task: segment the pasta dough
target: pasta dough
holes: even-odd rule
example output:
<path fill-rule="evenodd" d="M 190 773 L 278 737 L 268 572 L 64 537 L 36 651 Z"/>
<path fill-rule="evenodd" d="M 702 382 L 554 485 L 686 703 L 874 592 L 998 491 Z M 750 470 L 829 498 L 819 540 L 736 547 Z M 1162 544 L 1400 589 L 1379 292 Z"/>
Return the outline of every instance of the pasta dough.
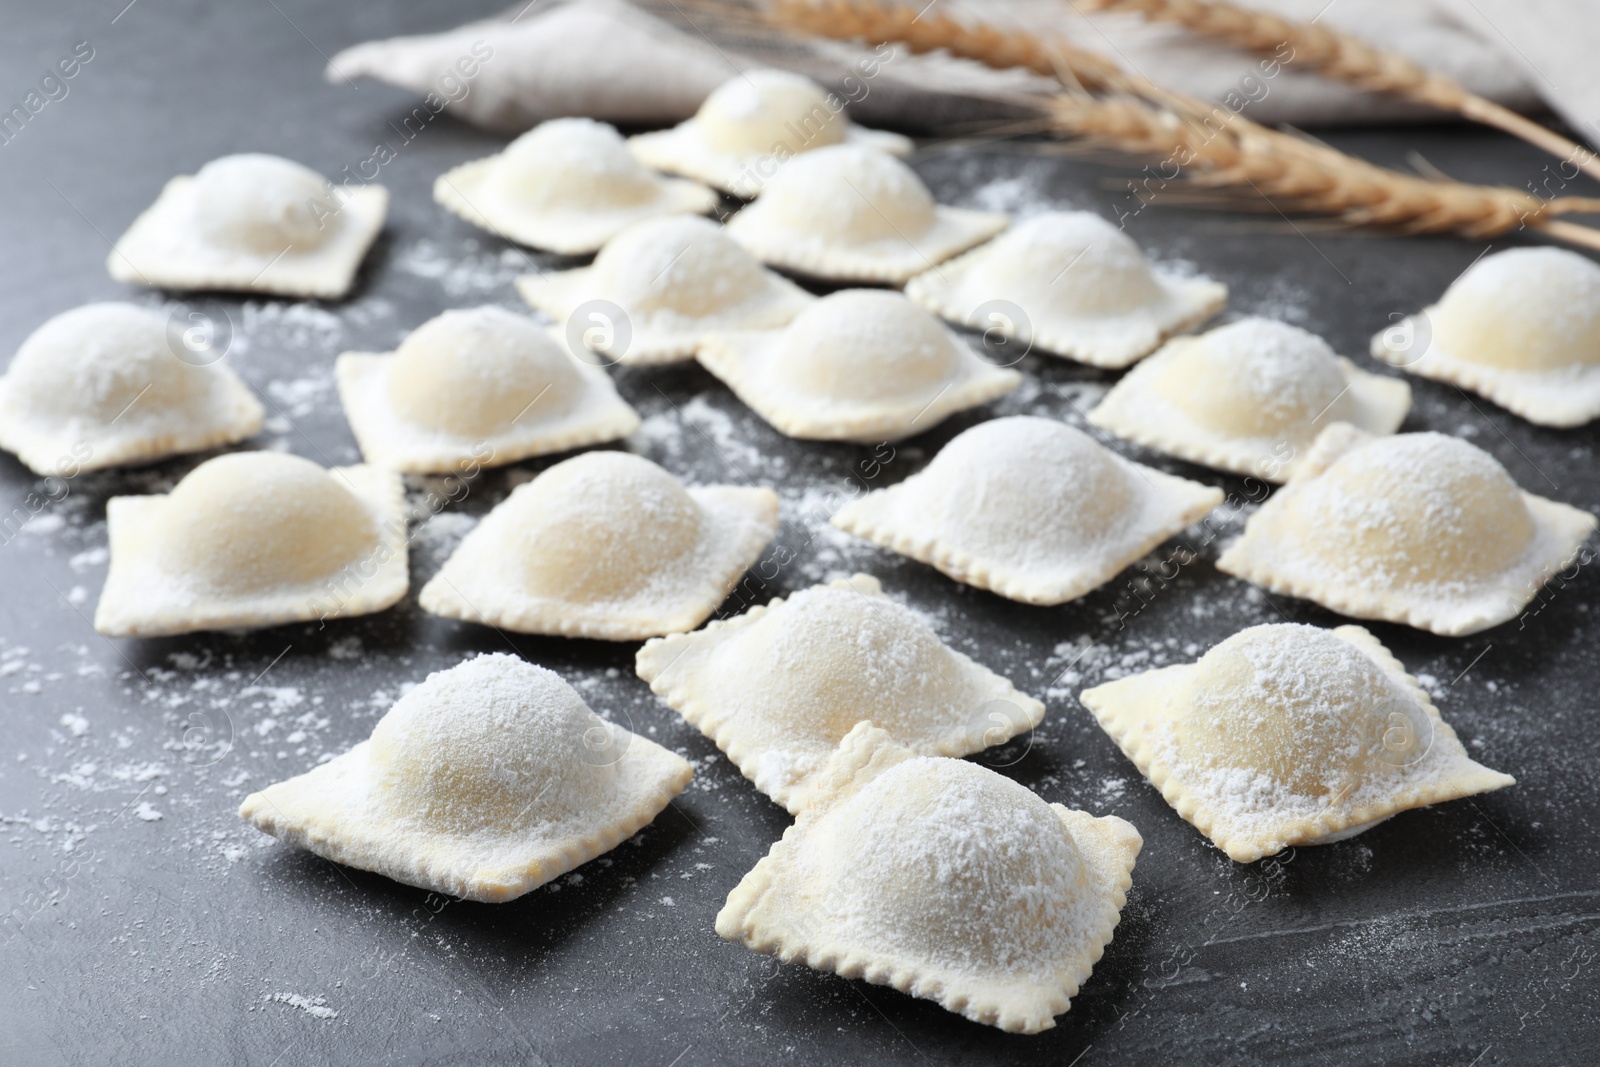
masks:
<path fill-rule="evenodd" d="M 623 364 L 654 364 L 692 359 L 706 336 L 716 330 L 769 329 L 784 326 L 815 299 L 796 284 L 766 269 L 711 221 L 689 215 L 640 222 L 606 244 L 591 266 L 518 278 L 518 289 L 529 303 L 568 327 L 571 316 L 592 301 L 605 300 L 620 308 L 627 321 L 626 335 L 614 327 L 591 346 Z"/>
<path fill-rule="evenodd" d="M 393 353 L 344 353 L 336 362 L 336 376 L 344 409 L 367 461 L 402 471 L 423 473 L 502 465 L 526 458 L 616 440 L 637 430 L 640 418 L 618 395 L 605 371 L 572 355 L 544 329 L 528 319 L 489 305 L 473 309 L 447 311 L 416 328 Z"/>
<path fill-rule="evenodd" d="M 1028 604 L 1051 605 L 1073 600 L 1103 584 L 1166 539 L 1207 514 L 1223 500 L 1222 491 L 1125 461 L 1075 428 L 1048 419 L 1022 416 L 992 420 L 958 434 L 922 471 L 897 485 L 870 493 L 845 505 L 832 518 L 833 525 L 901 554 L 933 566 L 954 579 Z"/>
<path fill-rule="evenodd" d="M 760 199 L 737 213 L 727 224 L 728 234 L 767 264 L 829 280 L 899 284 L 1002 231 L 1008 222 L 1005 215 L 936 205 L 928 189 L 906 164 L 884 153 L 856 145 L 841 144 L 806 152 L 785 164 L 767 184 Z"/>
<path fill-rule="evenodd" d="M 943 325 L 897 293 L 880 290 L 840 290 L 809 305 L 782 331 L 716 333 L 704 338 L 698 360 L 779 431 L 796 438 L 874 442 L 899 439 L 929 430 L 951 414 L 984 404 L 1016 389 L 1023 380 L 1018 372 L 989 365 Z"/>
<path fill-rule="evenodd" d="M 959 757 L 999 744 L 1038 725 L 1044 714 L 1043 704 L 1018 692 L 1009 681 L 945 646 L 921 618 L 882 595 L 879 583 L 865 574 L 808 589 L 735 618 L 711 622 L 703 630 L 651 640 L 637 654 L 638 673 L 659 696 L 711 739 L 756 787 L 795 814 L 817 787 L 817 776 L 843 736 L 858 722 L 869 718 L 889 731 L 896 742 L 919 754 Z"/>
<path fill-rule="evenodd" d="M 1289 483 L 1248 520 L 1243 534 L 1219 557 L 1219 569 L 1279 593 L 1302 597 L 1349 616 L 1398 622 L 1452 637 L 1477 632 L 1513 618 L 1552 574 L 1571 560 L 1597 525 L 1593 514 L 1519 490 L 1505 469 L 1488 454 L 1462 440 L 1431 432 L 1375 438 L 1343 423 L 1325 430 Z"/>
<path fill-rule="evenodd" d="M 782 70 L 756 69 L 734 76 L 710 94 L 692 118 L 670 129 L 640 134 L 629 139 L 629 148 L 642 163 L 655 169 L 692 178 L 744 199 L 753 199 L 782 164 L 798 154 L 837 144 L 853 144 L 901 157 L 911 154 L 912 142 L 902 135 L 855 126 L 843 112 L 841 103 L 808 78 Z"/>
<path fill-rule="evenodd" d="M 1473 762 L 1423 690 L 1381 643 L 1360 626 L 1330 630 L 1295 624 L 1253 626 L 1216 645 L 1195 664 L 1163 668 L 1114 681 L 1081 693 L 1082 703 L 1179 814 L 1237 862 L 1248 863 L 1291 846 L 1315 845 L 1352 836 L 1399 812 L 1513 785 L 1514 779 Z"/>
<path fill-rule="evenodd" d="M 651 741 L 600 719 L 559 675 L 509 655 L 489 653 L 432 674 L 393 705 L 374 728 L 370 739 L 311 771 L 247 796 L 238 814 L 260 830 L 337 862 L 376 872 L 400 882 L 479 902 L 511 900 L 606 852 L 644 827 L 686 786 L 693 773 L 688 762 Z"/>
<path fill-rule="evenodd" d="M 371 614 L 403 598 L 409 586 L 403 492 L 398 473 L 367 465 L 326 470 L 307 460 L 276 452 L 247 452 L 219 456 L 195 467 L 169 495 L 114 497 L 106 504 L 111 563 L 95 617 L 95 629 L 108 636 L 161 636 L 201 630 L 252 628 L 331 617 Z"/>
<path fill-rule="evenodd" d="M 555 465 L 517 489 L 474 528 L 420 595 L 421 606 L 432 613 L 520 632 L 631 641 L 695 628 L 711 614 L 776 533 L 779 503 L 772 490 L 723 486 L 685 488 L 673 476 L 647 460 L 626 453 L 608 451 L 583 454 Z"/>
<path fill-rule="evenodd" d="M 1136 443 L 1203 465 L 1281 483 L 1309 450 L 1319 430 L 1335 422 L 1347 422 L 1376 435 L 1395 433 L 1410 407 L 1410 389 L 1405 383 L 1361 371 L 1313 334 L 1282 322 L 1248 317 L 1194 337 L 1175 338 L 1117 382 L 1089 416 L 1091 424 Z"/>
<path fill-rule="evenodd" d="M 383 225 L 389 196 L 381 185 L 337 186 L 310 169 L 280 157 L 258 154 L 224 156 L 205 165 L 193 176 L 179 176 L 168 182 L 154 205 L 141 214 L 117 242 L 107 262 L 114 280 L 161 288 L 189 290 L 223 289 L 338 300 L 348 293 L 360 263 Z"/>
<path fill-rule="evenodd" d="M 1554 248 L 1523 248 L 1503 251 L 1478 260 L 1451 284 L 1437 304 L 1372 338 L 1372 355 L 1413 373 L 1450 383 L 1478 393 L 1536 424 L 1559 427 L 1578 426 L 1600 416 L 1600 265 L 1573 251 Z"/>
<path fill-rule="evenodd" d="M 245 439 L 260 431 L 264 413 L 260 403 L 231 369 L 221 362 L 194 364 L 176 354 L 163 315 L 125 303 L 97 303 L 76 308 L 51 318 L 27 337 L 0 383 L 0 448 L 13 452 L 34 472 L 47 475 L 107 468 L 217 447 Z"/>
<path fill-rule="evenodd" d="M 1190 278 L 1150 267 L 1135 242 L 1120 230 L 1091 212 L 1048 212 L 1022 220 L 998 240 L 909 280 L 905 291 L 913 300 L 951 321 L 983 330 L 997 330 L 1009 339 L 1095 366 L 1114 369 L 1124 368 L 1154 350 L 1166 337 L 1201 324 L 1225 304 L 1227 287 L 1202 277 Z M 1022 312 L 990 318 L 980 313 L 996 302 L 1006 302 Z"/>
<path fill-rule="evenodd" d="M 609 125 L 580 117 L 549 120 L 515 139 L 501 154 L 461 165 L 442 175 L 434 185 L 434 200 L 463 219 L 516 243 L 573 255 L 594 252 L 626 228 L 645 219 L 668 215 L 708 213 L 718 204 L 716 193 L 701 184 L 654 175 L 632 157 L 619 133 Z"/>
<path fill-rule="evenodd" d="M 966 761 L 919 755 L 894 743 L 887 732 L 863 721 L 845 737 L 820 777 L 824 784 L 794 824 L 732 892 L 716 921 L 717 934 L 757 951 L 928 999 L 971 1020 L 1012 1032 L 1035 1033 L 1053 1027 L 1112 939 L 1142 840 L 1132 825 L 1116 817 L 1098 818 L 1045 801 L 1011 780 Z"/>

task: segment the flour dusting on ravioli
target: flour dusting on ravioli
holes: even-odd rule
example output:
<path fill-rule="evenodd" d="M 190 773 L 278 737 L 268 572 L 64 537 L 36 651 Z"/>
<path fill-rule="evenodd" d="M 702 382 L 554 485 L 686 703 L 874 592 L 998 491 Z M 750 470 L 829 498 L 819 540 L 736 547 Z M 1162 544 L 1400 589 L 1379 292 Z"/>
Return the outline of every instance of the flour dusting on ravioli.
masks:
<path fill-rule="evenodd" d="M 224 156 L 205 165 L 193 176 L 180 176 L 168 182 L 154 205 L 141 214 L 116 244 L 107 262 L 111 276 L 119 281 L 169 289 L 247 291 L 337 300 L 348 293 L 360 264 L 383 225 L 388 205 L 388 192 L 379 185 L 337 186 L 308 168 L 281 157 L 262 154 Z"/>
<path fill-rule="evenodd" d="M 951 321 L 982 330 L 995 330 L 1018 343 L 1099 367 L 1120 369 L 1151 352 L 1167 337 L 1200 324 L 1221 309 L 1226 299 L 1226 286 L 1208 279 L 1187 277 L 1151 266 L 1131 237 L 1091 212 L 1047 212 L 1024 219 L 995 241 L 909 280 L 906 295 Z"/>
<path fill-rule="evenodd" d="M 644 167 L 630 154 L 620 134 L 609 125 L 584 118 L 551 119 L 520 136 L 497 155 L 457 166 L 439 177 L 434 186 L 434 200 L 463 219 L 513 242 L 571 255 L 594 252 L 627 227 L 648 218 L 679 214 L 704 214 L 716 207 L 717 194 L 701 184 L 658 176 Z"/>
<path fill-rule="evenodd" d="M 866 575 L 813 587 L 694 632 L 651 640 L 637 654 L 638 673 L 667 703 L 713 740 L 760 790 L 796 814 L 818 785 L 818 774 L 840 740 L 858 722 L 870 718 L 902 745 L 920 754 L 960 757 L 996 745 L 1037 726 L 1044 716 L 1044 704 L 1017 691 L 1010 682 L 945 645 L 922 618 L 883 595 L 879 583 Z"/>
<path fill-rule="evenodd" d="M 860 723 L 843 739 L 821 776 L 824 784 L 783 837 L 730 894 L 715 924 L 719 935 L 780 959 L 894 988 L 1005 1032 L 1036 1033 L 1054 1026 L 1100 958 L 1119 920 L 1142 839 L 1131 823 L 1048 804 L 1028 789 L 983 767 L 960 760 L 916 755 L 869 722 Z"/>
<path fill-rule="evenodd" d="M 646 166 L 701 181 L 736 196 L 752 200 L 785 162 L 799 154 L 846 142 L 900 156 L 909 155 L 913 142 L 902 135 L 858 127 L 845 116 L 843 101 L 803 76 L 783 70 L 758 69 L 741 72 L 711 93 L 692 118 L 670 129 L 639 134 L 629 139 L 629 148 Z"/>
<path fill-rule="evenodd" d="M 1409 372 L 1450 383 L 1479 394 L 1536 424 L 1558 427 L 1578 426 L 1600 416 L 1600 266 L 1579 253 L 1555 247 L 1504 250 L 1476 261 L 1446 291 L 1437 303 L 1374 336 L 1371 354 Z"/>
<path fill-rule="evenodd" d="M 260 431 L 264 414 L 261 404 L 222 359 L 203 360 L 172 336 L 166 316 L 127 303 L 97 303 L 76 308 L 49 319 L 24 340 L 0 384 L 0 447 L 13 452 L 36 473 L 61 475 L 153 460 L 238 442 Z"/>
<path fill-rule="evenodd" d="M 1294 623 L 1251 627 L 1214 646 L 1196 663 L 1140 673 L 1083 692 L 1080 700 L 1175 809 L 1235 861 L 1249 863 L 1287 848 L 1343 840 L 1403 811 L 1510 786 L 1515 780 L 1472 761 L 1423 689 L 1370 633 L 1355 625 L 1326 630 Z"/>
<path fill-rule="evenodd" d="M 376 872 L 401 882 L 481 902 L 501 902 L 521 896 L 618 845 L 651 821 L 686 786 L 693 772 L 686 761 L 649 740 L 599 718 L 569 684 L 551 671 L 506 654 L 488 654 L 432 674 L 396 702 L 378 722 L 368 740 L 308 772 L 249 795 L 240 807 L 240 816 L 264 832 L 337 862 Z"/>

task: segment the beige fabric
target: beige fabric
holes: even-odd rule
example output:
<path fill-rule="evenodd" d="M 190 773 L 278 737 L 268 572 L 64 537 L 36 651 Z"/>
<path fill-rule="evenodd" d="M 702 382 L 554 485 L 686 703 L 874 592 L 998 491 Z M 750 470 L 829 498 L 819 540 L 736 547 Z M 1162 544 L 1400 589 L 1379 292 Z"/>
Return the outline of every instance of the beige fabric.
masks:
<path fill-rule="evenodd" d="M 394 38 L 357 45 L 334 56 L 326 75 L 334 83 L 370 76 L 429 95 L 470 123 L 515 132 L 555 116 L 586 115 L 622 124 L 661 125 L 689 119 L 707 95 L 735 71 L 775 65 L 800 71 L 847 96 L 857 122 L 923 130 L 994 116 L 1005 107 L 994 98 L 1051 85 L 1019 71 L 994 71 L 943 55 L 911 56 L 902 49 L 880 49 L 839 42 L 764 41 L 668 0 L 641 0 L 650 13 L 618 0 L 570 0 L 564 3 L 537 3 L 443 33 Z M 1575 65 L 1594 53 L 1581 42 L 1595 30 L 1583 24 L 1588 4 L 1536 0 L 1544 15 L 1513 17 L 1526 0 L 1257 0 L 1254 5 L 1302 20 L 1315 19 L 1411 57 L 1491 99 L 1521 110 L 1539 109 L 1541 95 L 1564 113 L 1596 119 L 1596 106 L 1571 103 L 1595 92 Z M 1173 27 L 1148 24 L 1135 15 L 1081 15 L 1058 0 L 945 0 L 944 13 L 1043 31 L 1055 29 L 1174 89 L 1216 101 L 1243 90 L 1252 119 L 1304 125 L 1437 117 L 1437 112 L 1401 100 L 1362 92 L 1292 67 L 1261 80 L 1258 58 Z"/>

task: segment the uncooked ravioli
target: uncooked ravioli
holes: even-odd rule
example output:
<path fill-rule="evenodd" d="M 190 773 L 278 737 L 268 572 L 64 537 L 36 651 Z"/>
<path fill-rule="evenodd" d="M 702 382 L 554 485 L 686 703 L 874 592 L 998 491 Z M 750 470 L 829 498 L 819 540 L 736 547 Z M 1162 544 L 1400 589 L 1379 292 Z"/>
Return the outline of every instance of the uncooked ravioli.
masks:
<path fill-rule="evenodd" d="M 982 330 L 996 330 L 1020 344 L 1096 366 L 1115 369 L 1128 366 L 1155 349 L 1166 337 L 1199 324 L 1220 310 L 1226 299 L 1226 286 L 1203 277 L 1188 277 L 1150 266 L 1131 237 L 1091 212 L 1047 212 L 1019 221 L 1000 238 L 965 255 L 919 274 L 905 285 L 907 296 L 951 321 Z"/>
<path fill-rule="evenodd" d="M 786 161 L 802 153 L 846 142 L 905 157 L 911 151 L 912 141 L 902 135 L 858 127 L 844 114 L 842 101 L 805 77 L 783 70 L 757 69 L 739 73 L 709 95 L 694 117 L 670 129 L 639 134 L 629 139 L 629 149 L 647 166 L 704 182 L 736 196 L 753 199 Z"/>
<path fill-rule="evenodd" d="M 1433 432 L 1374 437 L 1343 423 L 1325 430 L 1287 484 L 1249 519 L 1243 533 L 1218 559 L 1219 569 L 1280 593 L 1303 597 L 1349 616 L 1398 622 L 1452 636 L 1474 633 L 1513 618 L 1535 595 L 1538 588 L 1572 558 L 1597 525 L 1593 514 L 1522 491 L 1492 456 L 1466 441 Z"/>
<path fill-rule="evenodd" d="M 594 252 L 627 227 L 645 219 L 667 215 L 708 213 L 717 203 L 716 193 L 701 184 L 661 177 L 647 170 L 630 154 L 620 134 L 612 126 L 583 118 L 563 118 L 545 122 L 517 138 L 500 154 L 463 164 L 440 176 L 433 187 L 436 202 L 468 221 L 514 242 L 572 255 Z"/>
<path fill-rule="evenodd" d="M 770 489 L 718 486 L 688 488 L 659 466 L 626 452 L 590 452 L 559 463 L 516 489 L 471 531 L 420 595 L 420 606 L 432 613 L 520 632 L 630 641 L 693 629 L 711 614 L 773 537 L 778 521 L 778 498 Z"/>
<path fill-rule="evenodd" d="M 366 465 L 326 470 L 305 459 L 281 453 L 249 452 L 220 456 L 197 466 L 166 495 L 113 497 L 106 506 L 111 563 L 95 617 L 95 629 L 108 636 L 160 636 L 202 630 L 254 628 L 300 621 L 366 614 L 384 609 L 403 597 L 409 585 L 403 491 L 398 473 Z"/>
<path fill-rule="evenodd" d="M 1336 354 L 1320 337 L 1286 323 L 1251 316 L 1196 336 L 1174 338 L 1117 382 L 1088 417 L 1093 425 L 1139 444 L 1207 466 L 1281 483 L 1306 455 L 1320 430 L 1336 422 L 1346 422 L 1377 435 L 1396 431 L 1410 408 L 1410 388 L 1403 382 L 1366 373 Z"/>
<path fill-rule="evenodd" d="M 842 738 L 856 723 L 869 719 L 889 731 L 895 742 L 923 755 L 962 756 L 999 744 L 1038 725 L 1044 714 L 1043 704 L 1018 692 L 1009 681 L 946 646 L 922 619 L 883 595 L 876 579 L 860 574 L 850 579 L 813 587 L 697 631 L 649 641 L 637 654 L 638 672 L 666 702 L 709 737 L 759 789 L 796 814 L 817 788 L 817 775 Z"/>
<path fill-rule="evenodd" d="M 1326 630 L 1295 623 L 1251 627 L 1214 646 L 1197 663 L 1148 671 L 1086 690 L 1079 699 L 1176 811 L 1237 862 L 1251 862 L 1285 848 L 1343 840 L 1401 811 L 1510 786 L 1515 780 L 1474 762 L 1419 685 L 1373 635 L 1355 625 Z"/>
<path fill-rule="evenodd" d="M 1536 424 L 1559 427 L 1578 426 L 1600 416 L 1600 265 L 1574 251 L 1552 248 L 1510 249 L 1479 259 L 1454 281 L 1436 304 L 1373 337 L 1371 354 L 1415 374 L 1448 382 L 1478 393 Z"/>
<path fill-rule="evenodd" d="M 700 347 L 697 359 L 778 431 L 797 438 L 865 442 L 893 441 L 929 430 L 954 413 L 984 404 L 1016 389 L 1023 382 L 1019 372 L 990 365 L 936 319 L 896 292 L 851 288 L 812 302 L 781 330 L 722 332 L 707 335 Z"/>
<path fill-rule="evenodd" d="M 791 281 L 766 269 L 712 221 L 692 216 L 676 216 L 637 223 L 608 242 L 590 266 L 518 277 L 517 288 L 530 304 L 553 317 L 566 336 L 587 337 L 596 352 L 622 364 L 654 364 L 692 359 L 707 336 L 718 330 L 769 329 L 784 326 L 816 299 Z M 594 303 L 602 301 L 616 309 Z"/>
<path fill-rule="evenodd" d="M 51 318 L 25 338 L 0 385 L 0 446 L 17 454 L 37 474 L 62 474 L 149 461 L 237 442 L 260 431 L 264 413 L 261 404 L 221 358 L 201 362 L 209 353 L 190 353 L 171 333 L 167 316 L 125 303 L 97 303 L 76 308 Z"/>
<path fill-rule="evenodd" d="M 493 306 L 447 311 L 416 328 L 393 353 L 343 353 L 335 367 L 341 402 L 366 460 L 402 471 L 425 473 L 498 466 L 526 458 L 617 440 L 638 429 L 639 417 L 619 396 L 605 371 L 568 352 L 563 342 L 531 320 Z"/>
<path fill-rule="evenodd" d="M 803 153 L 785 165 L 766 185 L 760 199 L 741 210 L 727 224 L 728 233 L 761 260 L 776 267 L 834 281 L 900 283 L 993 236 L 1008 225 L 1006 215 L 940 206 L 912 169 L 894 157 L 868 148 L 844 143 Z"/>
<path fill-rule="evenodd" d="M 690 764 L 653 742 L 603 720 L 555 673 L 506 654 L 489 654 L 434 673 L 399 699 L 376 724 L 369 740 L 299 776 L 248 795 L 238 814 L 262 831 L 340 863 L 378 872 L 400 882 L 475 901 L 500 902 L 516 898 L 605 852 L 647 825 L 691 779 Z"/>
<path fill-rule="evenodd" d="M 107 261 L 111 276 L 118 281 L 172 289 L 224 289 L 336 300 L 347 294 L 361 262 L 383 224 L 388 204 L 388 191 L 378 185 L 337 186 L 310 169 L 278 156 L 244 153 L 213 160 L 193 175 L 171 179 L 153 206 L 141 214 L 117 242 Z"/>
<path fill-rule="evenodd" d="M 1222 491 L 1129 462 L 1068 425 L 1039 417 L 1019 416 L 992 420 L 956 435 L 923 470 L 897 485 L 874 491 L 845 505 L 832 518 L 833 525 L 901 554 L 932 565 L 954 579 L 1025 603 L 1051 605 L 1073 600 L 1105 583 L 1155 546 L 1206 515 L 1223 500 Z"/>
<path fill-rule="evenodd" d="M 734 889 L 716 920 L 719 935 L 761 952 L 929 999 L 972 1020 L 1010 1032 L 1035 1033 L 1055 1026 L 1113 937 L 1142 839 L 1131 824 L 1113 816 L 1099 818 L 1047 802 L 1010 779 L 966 761 L 917 755 L 870 723 L 861 723 L 845 737 L 821 774 L 822 786 L 783 837 Z"/>

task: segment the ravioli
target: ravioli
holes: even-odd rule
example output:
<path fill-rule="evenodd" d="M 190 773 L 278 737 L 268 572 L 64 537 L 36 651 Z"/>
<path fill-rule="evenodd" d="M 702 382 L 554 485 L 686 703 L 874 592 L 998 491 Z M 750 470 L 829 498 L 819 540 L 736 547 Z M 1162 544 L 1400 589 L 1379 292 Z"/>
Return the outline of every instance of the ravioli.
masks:
<path fill-rule="evenodd" d="M 713 486 L 687 488 L 659 466 L 626 452 L 588 452 L 557 464 L 517 488 L 464 538 L 442 569 L 423 589 L 419 601 L 427 612 L 518 632 L 631 641 L 695 628 L 712 613 L 776 534 L 779 502 L 771 489 Z"/>
<path fill-rule="evenodd" d="M 517 138 L 500 154 L 458 166 L 441 176 L 434 185 L 434 200 L 470 223 L 516 243 L 570 255 L 594 252 L 626 228 L 645 219 L 668 215 L 709 213 L 718 203 L 717 194 L 702 184 L 657 176 L 634 159 L 618 131 L 608 125 L 584 117 L 548 120 Z"/>
<path fill-rule="evenodd" d="M 241 153 L 207 162 L 194 176 L 178 176 L 167 183 L 154 205 L 142 213 L 115 244 L 107 263 L 113 280 L 165 289 L 250 291 L 286 296 L 338 299 L 348 294 L 360 264 L 384 223 L 389 193 L 378 185 L 337 186 L 312 170 L 279 156 Z"/>
<path fill-rule="evenodd" d="M 426 473 L 503 465 L 526 458 L 612 441 L 633 433 L 640 425 L 637 413 L 620 398 L 605 371 L 569 353 L 549 332 L 525 317 L 491 306 L 444 312 L 413 330 L 393 353 L 344 353 L 335 368 L 341 401 L 366 461 L 405 472 Z"/>
<path fill-rule="evenodd" d="M 822 773 L 822 787 L 781 839 L 730 894 L 715 923 L 718 935 L 779 959 L 891 987 L 1004 1031 L 1032 1034 L 1053 1027 L 1101 957 L 1118 923 L 1142 840 L 1135 827 L 1118 817 L 1098 817 L 1045 802 L 1026 788 L 972 762 L 920 755 L 894 743 L 887 732 L 863 721 L 846 736 Z"/>
<path fill-rule="evenodd" d="M 1167 337 L 1200 324 L 1224 307 L 1227 287 L 1204 277 L 1187 277 L 1151 267 L 1131 237 L 1091 212 L 1047 212 L 1019 221 L 998 240 L 909 280 L 905 291 L 910 298 L 952 322 L 982 330 L 994 330 L 1019 343 L 1097 367 L 1120 370 L 1150 353 Z M 1016 310 L 989 314 L 998 303 Z"/>
<path fill-rule="evenodd" d="M 1596 528 L 1596 518 L 1588 512 L 1521 491 L 1504 468 L 1489 454 L 1462 440 L 1436 433 L 1414 433 L 1375 438 L 1343 423 L 1325 429 L 1288 484 L 1249 518 L 1242 535 L 1226 548 L 1216 565 L 1223 571 L 1279 593 L 1306 598 L 1347 616 L 1401 623 L 1451 637 L 1474 633 L 1514 618 L 1552 574 L 1565 567 Z"/>
<path fill-rule="evenodd" d="M 1514 785 L 1515 779 L 1474 762 L 1426 694 L 1382 644 L 1358 625 L 1326 630 L 1296 623 L 1251 627 L 1214 646 L 1196 664 L 1168 667 L 1124 678 L 1082 692 L 1081 702 L 1175 810 L 1235 861 L 1247 864 L 1291 846 L 1313 845 L 1346 839 L 1400 812 Z"/>
<path fill-rule="evenodd" d="M 516 284 L 524 300 L 575 333 L 581 330 L 594 350 L 622 364 L 655 364 L 691 360 L 707 335 L 716 330 L 769 329 L 784 326 L 816 298 L 787 279 L 768 270 L 709 220 L 687 215 L 639 222 L 607 243 L 591 266 L 519 277 Z M 586 305 L 605 300 L 621 311 L 625 326 L 599 318 L 582 321 Z"/>
<path fill-rule="evenodd" d="M 405 596 L 409 583 L 403 490 L 398 473 L 369 465 L 326 470 L 305 459 L 275 452 L 246 452 L 219 456 L 197 466 L 167 495 L 111 497 L 106 507 L 111 562 L 93 625 L 103 635 L 151 637 L 205 630 L 257 628 L 295 622 L 369 614 L 387 608 Z"/>
<path fill-rule="evenodd" d="M 430 675 L 388 709 L 365 742 L 306 773 L 247 796 L 238 814 L 263 832 L 332 860 L 458 898 L 494 903 L 513 899 L 606 852 L 650 823 L 687 784 L 693 773 L 688 762 L 653 742 L 601 719 L 558 674 L 509 655 L 488 653 Z"/>
<path fill-rule="evenodd" d="M 1005 215 L 937 205 L 926 187 L 908 165 L 882 152 L 852 144 L 839 144 L 803 153 L 784 165 L 766 185 L 760 199 L 740 210 L 727 224 L 728 234 L 768 265 L 832 281 L 899 284 L 1002 231 L 1009 221 Z"/>
<path fill-rule="evenodd" d="M 714 333 L 702 340 L 697 359 L 730 387 L 739 398 L 781 432 L 795 438 L 873 443 L 901 439 L 930 429 L 952 414 L 987 403 L 1014 390 L 1023 382 L 1019 372 L 990 365 L 936 319 L 896 293 L 882 290 L 840 290 L 808 305 L 782 330 Z"/>
<path fill-rule="evenodd" d="M 264 408 L 234 372 L 221 361 L 202 363 L 170 337 L 165 316 L 125 303 L 95 303 L 66 311 L 46 321 L 24 340 L 0 384 L 0 447 L 15 454 L 35 473 L 50 475 L 134 464 L 238 442 L 260 431 Z"/>
<path fill-rule="evenodd" d="M 1574 251 L 1552 248 L 1522 248 L 1503 251 L 1478 260 L 1448 287 L 1438 303 L 1373 337 L 1372 355 L 1414 374 L 1446 382 L 1481 395 L 1533 423 L 1560 428 L 1582 425 L 1600 416 L 1600 265 Z"/>
<path fill-rule="evenodd" d="M 980 424 L 954 437 L 921 472 L 894 486 L 869 493 L 844 505 L 831 519 L 835 526 L 900 554 L 931 565 L 956 580 L 1027 604 L 1052 605 L 1073 600 L 1100 586 L 1155 547 L 1222 503 L 1222 491 L 1126 461 L 1070 426 L 1044 418 L 1017 415 Z"/>
<path fill-rule="evenodd" d="M 1403 382 L 1365 372 L 1334 352 L 1322 338 L 1286 323 L 1251 317 L 1222 326 L 1197 337 L 1174 338 L 1114 385 L 1087 419 L 1098 428 L 1166 454 L 1225 471 L 1282 482 L 1309 450 L 1319 431 L 1335 422 L 1349 423 L 1378 436 L 1397 431 L 1410 407 L 1410 388 Z"/>
<path fill-rule="evenodd" d="M 813 587 L 697 631 L 651 640 L 637 654 L 638 673 L 664 701 L 713 741 L 757 788 L 796 815 L 818 787 L 818 775 L 844 735 L 858 722 L 870 718 L 889 732 L 895 742 L 918 754 L 959 757 L 997 745 L 1040 724 L 1045 705 L 1018 692 L 1010 682 L 946 646 L 923 620 L 882 594 L 880 583 L 865 574 Z"/>
<path fill-rule="evenodd" d="M 754 199 L 781 165 L 801 153 L 838 144 L 852 144 L 902 157 L 910 154 L 913 142 L 902 135 L 858 127 L 843 112 L 843 105 L 808 78 L 783 70 L 755 69 L 738 74 L 711 93 L 692 118 L 672 128 L 636 135 L 628 140 L 629 148 L 641 162 L 654 169 L 694 179 L 744 199 Z"/>

